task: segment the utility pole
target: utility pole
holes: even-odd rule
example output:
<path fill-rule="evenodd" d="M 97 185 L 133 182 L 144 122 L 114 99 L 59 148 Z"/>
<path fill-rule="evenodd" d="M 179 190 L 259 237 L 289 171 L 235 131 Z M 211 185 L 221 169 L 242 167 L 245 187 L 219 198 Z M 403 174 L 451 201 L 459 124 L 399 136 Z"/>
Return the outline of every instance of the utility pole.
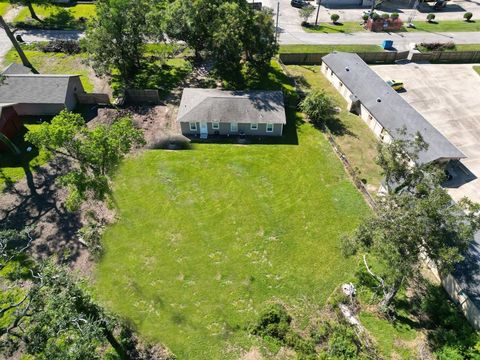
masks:
<path fill-rule="evenodd" d="M 18 43 L 13 34 L 4 20 L 2 16 L 0 16 L 0 27 L 4 29 L 7 36 L 10 40 L 12 44 L 17 52 L 24 66 L 30 68 L 34 74 L 38 74 L 38 72 L 33 66 L 27 58 L 23 51 L 23 50 Z"/>
<path fill-rule="evenodd" d="M 279 13 L 280 3 L 278 0 L 277 4 L 277 8 L 276 21 L 275 40 L 275 41 L 278 45 L 278 33 L 279 29 L 278 27 L 279 17 Z"/>
<path fill-rule="evenodd" d="M 319 11 L 320 9 L 321 4 L 321 0 L 317 0 L 317 11 L 316 15 L 315 26 L 319 25 L 318 24 Z"/>

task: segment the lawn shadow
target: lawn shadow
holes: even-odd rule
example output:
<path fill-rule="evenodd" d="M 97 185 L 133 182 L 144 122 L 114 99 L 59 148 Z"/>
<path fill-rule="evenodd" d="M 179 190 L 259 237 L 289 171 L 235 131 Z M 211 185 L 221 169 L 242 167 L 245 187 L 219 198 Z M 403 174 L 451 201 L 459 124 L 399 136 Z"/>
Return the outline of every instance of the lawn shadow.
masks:
<path fill-rule="evenodd" d="M 346 30 L 340 28 L 336 28 L 336 25 L 329 25 L 331 26 L 323 25 L 311 25 L 307 26 L 304 26 L 308 29 L 314 30 L 315 32 L 328 33 L 336 33 L 334 32 L 341 33 L 345 33 L 347 34 L 352 32 L 350 32 L 344 31 Z M 343 26 L 343 24 L 338 22 L 338 26 Z"/>

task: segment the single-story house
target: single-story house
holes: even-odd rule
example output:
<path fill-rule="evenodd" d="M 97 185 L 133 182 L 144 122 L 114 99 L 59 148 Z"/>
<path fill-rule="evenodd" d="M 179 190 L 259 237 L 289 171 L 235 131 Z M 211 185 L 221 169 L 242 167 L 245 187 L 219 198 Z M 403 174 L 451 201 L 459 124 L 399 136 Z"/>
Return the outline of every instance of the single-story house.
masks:
<path fill-rule="evenodd" d="M 77 106 L 77 99 L 76 94 L 85 93 L 83 86 L 78 75 L 60 75 L 28 74 L 12 74 L 7 72 L 3 74 L 3 80 L 0 86 L 0 106 L 7 104 L 12 104 L 19 116 L 31 116 L 54 115 L 58 114 L 62 109 L 72 110 Z"/>
<path fill-rule="evenodd" d="M 214 89 L 192 88 L 186 88 L 183 92 L 177 118 L 183 135 L 190 136 L 199 136 L 206 139 L 210 135 L 245 135 L 268 136 L 281 136 L 286 122 L 283 93 L 279 91 L 229 91 Z"/>
<path fill-rule="evenodd" d="M 410 105 L 363 61 L 357 54 L 351 53 L 334 52 L 323 57 L 321 71 L 346 100 L 351 111 L 357 114 L 362 118 L 381 141 L 388 143 L 394 139 L 405 138 L 412 138 L 419 132 L 428 145 L 428 149 L 419 153 L 418 161 L 423 163 L 436 162 L 442 163 L 465 158 L 465 155 Z"/>
<path fill-rule="evenodd" d="M 77 104 L 77 94 L 85 94 L 83 86 L 78 75 L 59 75 L 33 74 L 30 69 L 20 64 L 13 63 L 6 68 L 2 73 L 2 78 L 0 82 L 0 131 L 10 139 L 20 132 L 22 128 L 21 116 L 54 116 L 64 109 L 73 110 Z"/>

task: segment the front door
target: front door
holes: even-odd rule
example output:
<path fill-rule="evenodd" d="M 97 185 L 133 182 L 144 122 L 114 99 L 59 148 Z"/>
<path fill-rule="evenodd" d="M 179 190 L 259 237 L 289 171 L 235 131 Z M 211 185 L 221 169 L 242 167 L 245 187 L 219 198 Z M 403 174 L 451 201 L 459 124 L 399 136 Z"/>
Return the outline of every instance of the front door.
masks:
<path fill-rule="evenodd" d="M 206 139 L 208 136 L 208 128 L 207 123 L 203 122 L 201 122 L 200 125 L 200 138 L 202 139 Z"/>
<path fill-rule="evenodd" d="M 238 131 L 238 123 L 234 122 L 230 123 L 230 132 L 233 133 L 237 133 Z"/>

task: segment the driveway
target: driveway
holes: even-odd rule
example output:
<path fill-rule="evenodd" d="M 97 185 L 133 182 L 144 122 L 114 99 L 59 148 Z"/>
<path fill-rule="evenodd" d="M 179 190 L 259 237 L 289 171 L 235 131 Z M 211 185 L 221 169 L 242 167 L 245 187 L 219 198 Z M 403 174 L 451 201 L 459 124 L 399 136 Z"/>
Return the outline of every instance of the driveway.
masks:
<path fill-rule="evenodd" d="M 480 114 L 478 110 L 480 106 L 480 75 L 475 72 L 472 64 L 450 65 L 428 64 L 417 64 L 412 63 L 404 65 L 388 65 L 372 66 L 373 70 L 384 79 L 394 79 L 405 83 L 406 92 L 400 95 L 421 114 L 468 157 L 461 161 L 471 173 L 464 172 L 463 176 L 472 180 L 458 187 L 449 187 L 449 192 L 456 201 L 465 196 L 476 202 L 480 202 Z"/>

